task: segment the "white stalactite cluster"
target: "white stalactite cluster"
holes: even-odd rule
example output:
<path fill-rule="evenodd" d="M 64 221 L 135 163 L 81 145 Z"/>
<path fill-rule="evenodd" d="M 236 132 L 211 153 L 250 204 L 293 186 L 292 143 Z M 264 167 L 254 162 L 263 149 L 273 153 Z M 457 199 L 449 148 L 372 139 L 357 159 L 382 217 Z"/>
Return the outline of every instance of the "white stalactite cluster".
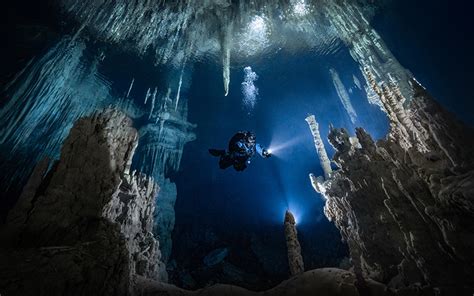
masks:
<path fill-rule="evenodd" d="M 148 123 L 139 129 L 140 140 L 135 165 L 140 171 L 154 177 L 160 188 L 160 194 L 156 201 L 156 210 L 154 214 L 154 233 L 159 239 L 163 262 L 167 262 L 171 253 L 172 244 L 171 235 L 174 227 L 175 219 L 174 205 L 177 197 L 176 185 L 167 178 L 167 174 L 179 169 L 185 143 L 195 140 L 195 135 L 192 131 L 196 126 L 187 121 L 187 101 L 180 99 L 185 72 L 184 67 L 180 70 L 178 84 L 175 89 L 176 95 L 173 101 L 172 96 L 172 86 L 168 87 L 165 93 L 161 93 L 159 89 L 155 87 L 152 94 L 151 87 L 147 93 L 146 98 L 152 97 L 143 108 L 131 105 L 125 100 L 122 104 L 129 106 L 127 110 L 138 118 L 146 117 Z"/>
<path fill-rule="evenodd" d="M 380 36 L 371 26 L 368 20 L 359 7 L 349 3 L 344 2 L 344 5 L 337 4 L 337 1 L 332 1 L 326 7 L 326 12 L 331 23 L 337 32 L 339 36 L 349 48 L 351 55 L 355 61 L 359 63 L 361 71 L 365 75 L 364 67 L 369 67 L 373 73 L 375 80 L 379 83 L 393 79 L 398 83 L 401 93 L 407 98 L 411 98 L 413 95 L 410 81 L 413 77 L 411 73 L 401 65 L 388 48 Z M 377 96 L 373 91 L 371 87 L 367 86 L 366 89 L 370 103 L 379 105 L 383 109 L 382 104 Z M 390 73 L 393 77 L 388 77 Z"/>
<path fill-rule="evenodd" d="M 110 84 L 97 73 L 97 60 L 89 60 L 85 55 L 85 44 L 78 39 L 65 38 L 54 46 L 43 56 L 31 64 L 15 82 L 11 84 L 6 91 L 9 95 L 10 99 L 0 111 L 0 144 L 6 156 L 12 157 L 20 153 L 25 162 L 16 164 L 17 169 L 13 176 L 4 176 L 12 179 L 26 177 L 30 167 L 40 159 L 46 156 L 57 157 L 62 143 L 73 124 L 78 118 L 88 115 L 100 106 L 104 107 L 111 102 L 109 94 Z"/>
<path fill-rule="evenodd" d="M 177 196 L 176 185 L 167 178 L 168 173 L 179 170 L 184 147 L 186 143 L 195 139 L 195 135 L 192 131 L 196 126 L 187 121 L 187 101 L 180 98 L 182 90 L 186 85 L 185 81 L 187 73 L 184 67 L 179 72 L 171 73 L 166 92 L 158 86 L 150 86 L 143 97 L 137 98 L 143 103 L 137 103 L 131 98 L 126 97 L 119 99 L 115 105 L 124 112 L 136 122 L 144 122 L 139 129 L 140 139 L 134 161 L 134 167 L 139 171 L 153 177 L 160 187 L 159 197 L 155 202 L 155 207 L 153 232 L 160 241 L 160 250 L 162 254 L 162 261 L 166 263 L 171 253 L 172 243 L 171 236 L 175 221 L 174 206 Z"/>
<path fill-rule="evenodd" d="M 326 20 L 333 18 L 326 11 L 332 11 L 332 0 L 310 0 L 240 1 L 236 3 L 229 0 L 179 1 L 75 0 L 59 0 L 63 13 L 80 23 L 80 32 L 90 32 L 103 41 L 120 44 L 130 48 L 142 55 L 149 52 L 154 53 L 156 64 L 170 64 L 178 68 L 188 61 L 194 61 L 209 57 L 214 58 L 219 57 L 222 63 L 225 95 L 229 90 L 231 57 L 236 60 L 253 56 L 273 53 L 272 49 L 285 48 L 291 51 L 309 49 L 319 54 L 329 54 L 338 48 L 338 27 Z"/>

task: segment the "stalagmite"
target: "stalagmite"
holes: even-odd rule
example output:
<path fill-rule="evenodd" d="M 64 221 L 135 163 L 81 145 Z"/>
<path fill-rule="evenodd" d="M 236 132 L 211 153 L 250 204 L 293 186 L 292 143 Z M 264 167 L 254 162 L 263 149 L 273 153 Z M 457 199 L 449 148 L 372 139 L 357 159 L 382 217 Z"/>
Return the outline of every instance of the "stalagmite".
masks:
<path fill-rule="evenodd" d="M 379 96 L 389 117 L 390 130 L 386 138 L 376 141 L 362 128 L 356 128 L 357 141 L 351 141 L 346 130 L 332 128 L 327 138 L 336 151 L 333 160 L 340 169 L 323 184 L 326 201 L 324 213 L 339 228 L 343 238 L 348 244 L 355 273 L 366 276 L 392 287 L 418 291 L 422 282 L 427 294 L 454 295 L 471 295 L 474 287 L 473 249 L 474 241 L 466 238 L 473 237 L 474 207 L 472 200 L 474 189 L 474 130 L 457 120 L 437 103 L 425 89 L 413 80 L 412 85 L 413 98 L 404 105 L 399 85 L 391 81 L 378 83 L 370 71 L 366 71 L 370 86 Z M 354 150 L 354 143 L 360 147 Z"/>
<path fill-rule="evenodd" d="M 308 123 L 312 133 L 315 145 L 320 161 L 321 166 L 324 172 L 324 176 L 326 180 L 329 178 L 332 172 L 330 161 L 328 157 L 319 131 L 319 127 L 318 123 L 317 123 L 314 115 L 311 115 L 306 118 L 307 123 Z"/>
<path fill-rule="evenodd" d="M 126 98 L 127 97 L 128 98 L 133 87 L 134 83 L 134 80 L 136 79 L 133 78 L 128 91 L 127 94 Z"/>
<path fill-rule="evenodd" d="M 298 240 L 296 226 L 296 222 L 294 217 L 292 213 L 287 210 L 285 216 L 285 222 L 284 220 L 286 242 L 288 251 L 288 260 L 290 271 L 291 276 L 295 276 L 304 272 L 304 264 L 303 259 L 301 253 L 301 247 Z"/>
<path fill-rule="evenodd" d="M 351 103 L 349 95 L 343 83 L 335 69 L 330 69 L 330 72 L 332 79 L 334 85 L 338 95 L 344 107 L 350 118 L 352 123 L 355 123 L 357 118 L 357 114 L 353 107 L 352 103 Z"/>

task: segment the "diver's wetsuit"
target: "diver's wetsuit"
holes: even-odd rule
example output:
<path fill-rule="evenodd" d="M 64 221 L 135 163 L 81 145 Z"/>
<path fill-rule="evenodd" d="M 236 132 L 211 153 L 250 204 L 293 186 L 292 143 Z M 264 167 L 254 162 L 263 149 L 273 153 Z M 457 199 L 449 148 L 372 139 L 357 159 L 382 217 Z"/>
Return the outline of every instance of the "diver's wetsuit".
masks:
<path fill-rule="evenodd" d="M 227 153 L 225 150 L 209 149 L 209 151 L 213 156 L 220 157 L 219 165 L 221 169 L 225 169 L 231 166 L 233 166 L 235 170 L 242 171 L 246 169 L 248 164 L 250 163 L 250 159 L 257 153 L 266 158 L 272 156 L 258 144 L 257 145 L 255 136 L 252 132 L 246 131 L 240 131 L 233 136 L 230 140 Z"/>

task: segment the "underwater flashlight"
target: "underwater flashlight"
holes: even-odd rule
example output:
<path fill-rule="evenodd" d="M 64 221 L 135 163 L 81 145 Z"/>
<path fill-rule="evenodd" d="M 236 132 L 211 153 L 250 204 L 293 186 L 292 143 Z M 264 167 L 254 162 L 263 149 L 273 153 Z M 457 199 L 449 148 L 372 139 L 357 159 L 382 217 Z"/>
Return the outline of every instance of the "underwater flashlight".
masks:
<path fill-rule="evenodd" d="M 263 150 L 263 156 L 267 158 L 272 156 L 271 151 L 272 150 Z"/>

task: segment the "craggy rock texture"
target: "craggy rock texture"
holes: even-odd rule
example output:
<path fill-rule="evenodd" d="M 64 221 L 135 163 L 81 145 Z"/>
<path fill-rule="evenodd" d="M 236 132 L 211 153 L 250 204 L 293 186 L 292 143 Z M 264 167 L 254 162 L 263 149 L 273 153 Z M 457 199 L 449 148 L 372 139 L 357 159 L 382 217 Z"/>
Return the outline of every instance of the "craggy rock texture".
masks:
<path fill-rule="evenodd" d="M 153 181 L 142 175 L 129 172 L 132 157 L 137 144 L 137 132 L 131 125 L 131 120 L 121 113 L 113 110 L 107 110 L 92 117 L 81 119 L 75 124 L 63 146 L 60 160 L 52 165 L 48 172 L 49 162 L 46 160 L 38 164 L 15 207 L 10 213 L 1 234 L 0 267 L 0 294 L 6 295 L 130 295 L 132 279 L 136 275 L 157 280 L 166 278 L 164 267 L 160 262 L 158 244 L 151 232 L 155 197 L 158 189 Z"/>
<path fill-rule="evenodd" d="M 203 296 L 220 295 L 239 296 L 243 295 L 254 296 L 287 296 L 291 295 L 300 296 L 311 296 L 315 295 L 328 296 L 344 295 L 345 296 L 357 296 L 361 295 L 355 285 L 356 280 L 354 274 L 350 272 L 334 268 L 325 268 L 310 271 L 303 273 L 292 278 L 271 289 L 261 292 L 254 292 L 239 287 L 228 285 L 216 285 L 196 291 L 189 291 L 178 288 L 177 287 L 140 278 L 137 279 L 137 294 L 144 296 L 154 296 L 158 295 L 177 296 L 198 295 Z M 367 285 L 366 295 L 376 296 L 391 295 L 384 285 L 368 280 Z"/>
<path fill-rule="evenodd" d="M 298 239 L 296 227 L 296 222 L 294 217 L 292 213 L 286 210 L 284 225 L 285 225 L 285 233 L 286 241 L 288 252 L 288 260 L 290 272 L 291 276 L 295 276 L 304 272 L 304 264 L 303 259 L 301 253 L 301 247 Z"/>
<path fill-rule="evenodd" d="M 327 200 L 325 215 L 334 222 L 348 243 L 356 274 L 370 277 L 400 291 L 417 287 L 421 290 L 438 292 L 442 295 L 472 295 L 474 289 L 474 131 L 458 122 L 435 102 L 421 85 L 412 80 L 414 97 L 407 101 L 393 81 L 379 86 L 367 70 L 370 85 L 381 99 L 384 108 L 390 120 L 391 129 L 386 139 L 376 142 L 361 128 L 356 130 L 357 139 L 351 139 L 346 130 L 332 128 L 328 139 L 337 151 L 333 161 L 341 168 L 332 174 L 331 178 L 317 187 Z"/>

